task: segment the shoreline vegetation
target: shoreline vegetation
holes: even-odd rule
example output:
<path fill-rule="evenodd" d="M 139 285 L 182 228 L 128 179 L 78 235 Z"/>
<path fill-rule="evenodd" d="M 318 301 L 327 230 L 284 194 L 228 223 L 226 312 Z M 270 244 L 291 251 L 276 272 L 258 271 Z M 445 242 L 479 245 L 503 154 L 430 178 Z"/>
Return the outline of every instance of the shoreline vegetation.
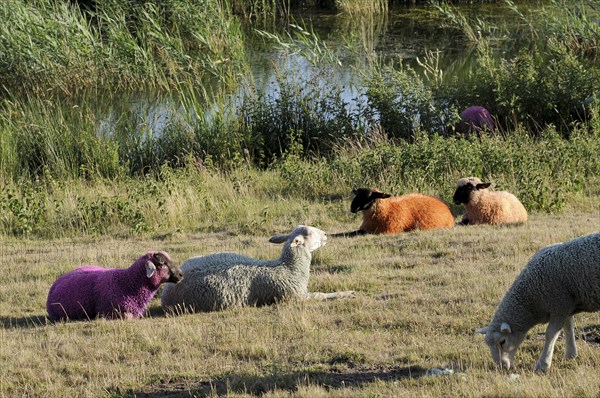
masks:
<path fill-rule="evenodd" d="M 486 18 L 474 0 L 424 6 L 422 1 L 310 0 L 0 0 L 0 253 L 4 270 L 0 275 L 0 397 L 88 398 L 237 397 L 291 398 L 402 397 L 597 397 L 600 390 L 600 312 L 575 315 L 578 359 L 563 359 L 564 339 L 559 339 L 553 366 L 545 376 L 531 371 L 543 345 L 545 324 L 530 330 L 509 372 L 495 367 L 485 342 L 474 331 L 489 323 L 500 300 L 529 259 L 541 248 L 600 230 L 600 150 L 599 7 L 596 0 L 522 2 L 502 1 L 485 4 L 511 13 L 511 23 Z M 267 238 L 305 223 L 330 233 L 355 231 L 363 217 L 349 213 L 353 187 L 375 187 L 396 195 L 416 191 L 450 201 L 458 178 L 474 175 L 518 196 L 530 214 L 524 225 L 478 225 L 386 235 L 332 237 L 311 258 L 309 292 L 355 291 L 355 297 L 341 300 L 301 300 L 215 312 L 166 314 L 160 306 L 159 291 L 141 320 L 50 321 L 45 307 L 50 286 L 60 275 L 86 264 L 122 269 L 150 250 L 164 250 L 179 264 L 193 256 L 226 251 L 260 259 L 277 259 L 282 249 Z M 432 48 L 412 59 L 385 56 L 387 30 L 385 20 L 407 3 L 418 4 L 402 10 L 423 16 L 453 42 L 453 50 Z M 462 110 L 471 105 L 484 105 L 494 117 L 494 134 L 460 134 L 454 128 Z M 299 17 L 303 7 L 317 7 L 344 35 L 342 44 L 321 36 Z M 251 60 L 256 49 L 252 40 L 267 47 L 276 90 L 263 91 Z M 358 79 L 350 88 L 339 80 L 340 71 L 350 72 Z M 458 221 L 465 208 L 449 204 Z M 424 35 L 420 20 L 406 26 Z M 287 67 L 300 60 L 304 73 Z M 464 74 L 455 73 L 455 65 L 466 65 Z M 458 54 L 450 67 L 443 61 Z"/>
<path fill-rule="evenodd" d="M 514 191 L 530 211 L 555 212 L 575 206 L 587 208 L 600 189 L 600 120 L 598 102 L 600 88 L 598 7 L 591 1 L 574 2 L 549 1 L 537 11 L 537 19 L 510 1 L 499 2 L 522 20 L 521 28 L 511 31 L 465 15 L 457 5 L 443 4 L 426 9 L 477 53 L 474 64 L 464 76 L 446 76 L 433 50 L 418 60 L 422 70 L 371 53 L 360 56 L 352 67 L 360 77 L 359 105 L 351 107 L 332 73 L 342 67 L 338 54 L 303 24 L 291 23 L 286 35 L 264 31 L 264 20 L 290 14 L 300 4 L 276 2 L 240 9 L 246 3 L 208 0 L 203 8 L 185 0 L 146 2 L 107 0 L 88 2 L 8 0 L 0 4 L 0 182 L 1 236 L 56 237 L 84 234 L 153 233 L 161 231 L 246 230 L 260 218 L 266 233 L 275 224 L 286 222 L 288 216 L 276 203 L 282 199 L 336 208 L 332 221 L 346 218 L 343 200 L 355 186 L 375 186 L 397 194 L 417 190 L 449 200 L 456 179 L 470 174 L 493 180 L 499 188 Z M 245 25 L 280 50 L 280 57 L 302 56 L 314 69 L 306 80 L 284 70 L 275 71 L 278 97 L 255 89 L 244 42 Z M 97 98 L 139 93 L 168 99 L 167 115 L 159 133 L 149 119 L 129 109 L 104 111 Z M 497 127 L 494 136 L 468 137 L 453 131 L 462 108 L 481 103 L 494 115 Z M 499 39 L 522 48 L 508 58 L 497 58 L 492 48 Z M 366 14 L 386 13 L 388 4 L 380 3 Z M 323 4 L 342 11 L 352 1 Z M 203 222 L 187 214 L 203 214 Z"/>

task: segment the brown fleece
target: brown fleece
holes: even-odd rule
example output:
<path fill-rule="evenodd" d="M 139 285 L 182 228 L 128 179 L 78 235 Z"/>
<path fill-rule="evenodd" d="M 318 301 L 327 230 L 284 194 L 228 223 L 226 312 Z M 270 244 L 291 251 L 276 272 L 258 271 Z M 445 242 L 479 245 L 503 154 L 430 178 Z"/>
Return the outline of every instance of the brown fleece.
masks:
<path fill-rule="evenodd" d="M 371 207 L 363 212 L 363 222 L 360 229 L 367 233 L 376 234 L 386 233 L 391 234 L 419 229 L 423 230 L 439 228 L 449 228 L 455 226 L 455 221 L 448 206 L 443 202 L 437 198 L 420 194 L 409 194 L 401 196 L 382 199 L 377 199 Z"/>

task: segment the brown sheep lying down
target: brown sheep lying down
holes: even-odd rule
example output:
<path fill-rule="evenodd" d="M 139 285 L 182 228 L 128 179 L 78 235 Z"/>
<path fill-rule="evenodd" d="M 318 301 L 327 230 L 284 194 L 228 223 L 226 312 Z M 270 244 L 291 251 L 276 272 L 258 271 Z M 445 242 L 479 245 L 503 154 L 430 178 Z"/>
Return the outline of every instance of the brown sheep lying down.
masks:
<path fill-rule="evenodd" d="M 440 199 L 430 196 L 415 193 L 398 196 L 393 196 L 375 189 L 361 188 L 353 190 L 355 197 L 351 204 L 351 213 L 363 212 L 363 222 L 359 230 L 349 233 L 332 235 L 336 236 L 351 236 L 365 234 L 393 234 L 415 230 L 423 230 L 443 228 L 452 228 L 455 224 L 455 220 L 448 206 Z"/>

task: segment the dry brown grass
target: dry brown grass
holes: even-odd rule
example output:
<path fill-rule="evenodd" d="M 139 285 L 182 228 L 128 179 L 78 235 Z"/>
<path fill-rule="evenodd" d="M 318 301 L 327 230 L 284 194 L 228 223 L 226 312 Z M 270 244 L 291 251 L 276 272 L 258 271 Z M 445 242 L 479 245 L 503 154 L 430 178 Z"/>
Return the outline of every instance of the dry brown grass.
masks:
<path fill-rule="evenodd" d="M 531 371 L 542 347 L 543 326 L 536 326 L 516 355 L 516 380 L 509 381 L 509 373 L 496 370 L 481 337 L 473 330 L 488 323 L 501 297 L 530 256 L 542 246 L 600 230 L 600 212 L 553 215 L 533 214 L 528 225 L 517 227 L 472 226 L 443 231 L 419 232 L 398 235 L 331 239 L 328 245 L 316 252 L 310 284 L 311 291 L 356 290 L 357 298 L 325 302 L 288 302 L 269 307 L 243 309 L 169 317 L 161 312 L 158 300 L 153 301 L 146 318 L 139 320 L 53 323 L 46 320 L 44 306 L 48 288 L 58 275 L 85 263 L 124 267 L 148 249 L 167 249 L 178 262 L 190 256 L 217 251 L 233 251 L 264 258 L 277 257 L 280 248 L 267 243 L 268 236 L 217 234 L 177 234 L 151 240 L 113 238 L 47 241 L 3 240 L 0 247 L 3 269 L 0 275 L 0 364 L 0 396 L 77 397 L 179 397 L 216 395 L 284 397 L 417 396 L 596 396 L 600 390 L 599 313 L 576 315 L 576 331 L 588 341 L 578 340 L 579 358 L 569 361 L 561 359 L 563 344 L 558 342 L 555 362 L 548 375 L 537 375 Z M 427 369 L 451 367 L 460 375 L 426 376 Z"/>

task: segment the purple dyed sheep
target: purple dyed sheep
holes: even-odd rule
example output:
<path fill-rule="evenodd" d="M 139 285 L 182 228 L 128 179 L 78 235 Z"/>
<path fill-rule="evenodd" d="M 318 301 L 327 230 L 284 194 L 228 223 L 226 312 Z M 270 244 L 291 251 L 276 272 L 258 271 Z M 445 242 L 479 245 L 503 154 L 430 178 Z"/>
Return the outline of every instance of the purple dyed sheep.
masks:
<path fill-rule="evenodd" d="M 122 317 L 128 319 L 141 317 L 161 284 L 165 282 L 179 282 L 184 277 L 180 268 L 174 264 L 167 252 L 150 252 L 136 260 L 128 269 L 108 269 L 97 266 L 83 266 L 60 276 L 51 287 L 48 296 L 46 307 L 50 318 L 58 320 L 63 319 L 77 320 L 84 319 L 92 319 L 98 317 L 115 318 Z"/>
<path fill-rule="evenodd" d="M 463 111 L 460 116 L 461 119 L 457 127 L 457 132 L 465 134 L 476 133 L 479 137 L 482 132 L 487 130 L 490 134 L 494 132 L 494 124 L 493 119 L 488 110 L 481 106 L 471 106 Z"/>

